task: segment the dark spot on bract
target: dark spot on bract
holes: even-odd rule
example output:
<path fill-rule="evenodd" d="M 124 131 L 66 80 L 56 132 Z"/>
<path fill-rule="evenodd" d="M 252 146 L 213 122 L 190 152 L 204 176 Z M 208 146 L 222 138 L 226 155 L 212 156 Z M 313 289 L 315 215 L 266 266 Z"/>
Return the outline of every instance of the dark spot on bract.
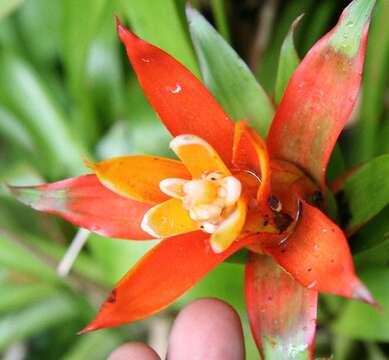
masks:
<path fill-rule="evenodd" d="M 116 301 L 116 289 L 113 289 L 108 296 L 106 300 L 106 302 L 111 303 L 115 303 Z"/>
<path fill-rule="evenodd" d="M 284 247 L 282 250 L 281 248 L 281 253 L 285 253 L 286 251 L 286 249 Z"/>
<path fill-rule="evenodd" d="M 307 271 L 310 272 L 312 271 L 312 268 L 308 268 Z"/>
<path fill-rule="evenodd" d="M 280 200 L 274 195 L 270 195 L 268 199 L 268 204 L 271 210 L 278 212 L 281 211 L 282 207 Z"/>
<path fill-rule="evenodd" d="M 286 213 L 280 212 L 281 213 L 276 213 L 274 218 L 274 222 L 279 232 L 281 233 L 286 230 L 293 221 L 293 219 L 290 215 Z"/>
<path fill-rule="evenodd" d="M 263 222 L 263 226 L 267 226 L 269 222 L 270 221 L 266 220 Z"/>

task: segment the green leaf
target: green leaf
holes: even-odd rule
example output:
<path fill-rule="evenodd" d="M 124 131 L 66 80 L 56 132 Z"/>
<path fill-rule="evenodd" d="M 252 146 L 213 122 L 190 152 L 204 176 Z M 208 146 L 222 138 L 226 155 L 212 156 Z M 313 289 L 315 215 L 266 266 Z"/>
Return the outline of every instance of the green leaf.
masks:
<path fill-rule="evenodd" d="M 297 1 L 287 1 L 280 9 L 280 11 L 277 16 L 277 20 L 273 24 L 269 41 L 269 46 L 259 60 L 257 67 L 256 75 L 263 87 L 270 93 L 272 93 L 274 88 L 278 62 L 279 52 L 283 42 L 286 33 L 287 33 L 291 23 L 301 14 L 305 12 L 312 2 L 311 0 L 301 0 Z"/>
<path fill-rule="evenodd" d="M 95 259 L 91 256 L 85 252 L 81 252 L 77 257 L 72 267 L 72 273 L 79 274 L 84 278 L 92 281 L 96 283 L 101 284 L 106 286 L 111 284 L 108 280 L 109 277 L 99 264 L 97 264 Z M 26 236 L 28 243 L 32 245 L 36 249 L 40 251 L 54 260 L 59 263 L 67 251 L 67 247 L 44 238 L 33 236 Z"/>
<path fill-rule="evenodd" d="M 12 240 L 6 238 L 0 234 L 0 264 L 10 269 L 41 279 L 52 282 L 58 282 L 59 280 L 56 274 L 48 265 L 44 263 L 36 256 L 32 254 L 31 250 Z"/>
<path fill-rule="evenodd" d="M 226 7 L 225 0 L 211 0 L 211 3 L 214 16 L 215 17 L 216 27 L 218 31 L 223 37 L 226 41 L 230 42 L 230 35 L 229 31 L 227 15 L 226 11 L 227 11 Z"/>
<path fill-rule="evenodd" d="M 368 160 L 374 156 L 387 152 L 388 139 L 381 130 L 379 122 L 380 117 L 385 109 L 385 91 L 389 77 L 388 67 L 389 63 L 389 33 L 387 30 L 387 20 L 389 17 L 389 2 L 384 0 L 378 2 L 372 19 L 367 48 L 366 62 L 364 67 L 363 80 L 362 100 L 360 118 L 353 130 L 350 149 L 350 156 L 353 163 L 357 163 Z M 382 135 L 384 146 L 376 139 Z M 389 135 L 388 130 L 385 135 Z"/>
<path fill-rule="evenodd" d="M 247 66 L 234 50 L 230 46 L 213 28 L 200 13 L 193 9 L 188 8 L 188 15 L 191 34 L 200 63 L 203 78 L 207 86 L 224 109 L 234 120 L 246 120 L 261 133 L 262 136 L 266 136 L 272 119 L 274 114 L 274 109 L 269 98 L 257 81 Z"/>
<path fill-rule="evenodd" d="M 17 8 L 23 4 L 24 0 L 0 0 L 0 19 L 7 16 L 17 9 Z"/>
<path fill-rule="evenodd" d="M 303 15 L 300 15 L 292 24 L 285 38 L 281 48 L 279 60 L 278 67 L 275 90 L 275 101 L 278 106 L 281 100 L 288 83 L 293 73 L 300 63 L 300 59 L 296 50 L 294 43 L 294 32 L 300 21 Z"/>
<path fill-rule="evenodd" d="M 0 285 L 0 290 L 1 294 L 0 301 L 0 314 L 2 314 L 13 311 L 25 306 L 29 305 L 45 298 L 50 295 L 56 290 L 52 287 L 47 285 L 48 284 L 36 283 L 37 284 L 31 283 L 33 284 L 11 285 L 12 284 L 4 285 Z"/>
<path fill-rule="evenodd" d="M 319 2 L 313 3 L 305 19 L 306 26 L 304 30 L 304 36 L 300 39 L 303 44 L 303 49 L 304 53 L 308 51 L 313 45 L 328 29 L 331 23 L 333 17 L 336 13 L 339 5 L 338 3 L 331 0 L 322 0 Z"/>
<path fill-rule="evenodd" d="M 25 127 L 19 122 L 17 120 L 14 115 L 9 112 L 4 108 L 0 107 L 0 134 L 5 137 L 9 140 L 18 145 L 24 148 L 24 150 L 33 151 L 34 147 L 33 141 L 31 136 Z"/>
<path fill-rule="evenodd" d="M 176 303 L 178 306 L 186 304 L 196 299 L 203 297 L 214 297 L 230 303 L 239 312 L 245 312 L 243 281 L 244 275 L 244 266 L 226 263 L 223 263 L 207 274 L 205 278 L 198 283 L 192 288 L 187 291 Z"/>
<path fill-rule="evenodd" d="M 86 61 L 93 37 L 97 31 L 107 0 L 85 0 L 81 1 L 75 0 L 67 0 L 63 2 L 64 6 L 63 13 L 63 23 L 67 25 L 63 27 L 64 44 L 63 51 L 64 60 L 67 71 L 67 76 L 73 93 L 76 94 L 83 89 L 82 83 L 85 78 Z M 112 16 L 112 27 L 114 27 L 114 21 Z"/>
<path fill-rule="evenodd" d="M 177 3 L 173 0 L 122 0 L 122 6 L 129 19 L 134 32 L 143 39 L 159 47 L 174 57 L 187 67 L 195 75 L 199 76 L 199 71 L 197 62 L 190 40 L 185 20 L 183 5 Z"/>
<path fill-rule="evenodd" d="M 70 350 L 65 353 L 61 360 L 84 360 L 88 359 L 99 360 L 106 360 L 111 352 L 117 347 L 122 344 L 123 340 L 118 336 L 116 336 L 109 331 L 102 332 L 97 332 L 78 337 L 75 343 Z"/>
<path fill-rule="evenodd" d="M 342 203 L 341 206 L 347 206 L 347 210 L 349 217 L 347 224 L 349 228 L 353 229 L 365 223 L 382 210 L 389 202 L 389 183 L 387 180 L 389 176 L 389 154 L 378 157 L 374 159 L 362 166 L 350 175 L 345 182 L 339 194 Z"/>
<path fill-rule="evenodd" d="M 61 293 L 50 297 L 21 311 L 10 313 L 0 319 L 0 352 L 12 344 L 18 341 L 38 333 L 53 326 L 61 324 L 66 325 L 66 322 L 75 317 L 78 311 L 76 304 L 69 299 L 65 294 Z"/>
<path fill-rule="evenodd" d="M 113 285 L 120 280 L 121 277 L 152 247 L 156 244 L 156 241 L 122 241 L 110 238 L 102 237 L 95 234 L 91 234 L 88 244 L 91 250 L 92 256 L 104 273 L 107 280 L 108 284 Z"/>
<path fill-rule="evenodd" d="M 353 253 L 356 253 L 377 247 L 382 247 L 379 245 L 389 244 L 389 206 L 387 206 L 382 210 L 373 218 L 359 229 L 350 239 L 350 245 Z M 387 251 L 382 252 L 382 248 L 379 252 L 375 251 L 373 252 L 374 256 L 372 258 L 375 262 L 384 256 L 383 263 L 389 260 L 389 256 Z"/>
<path fill-rule="evenodd" d="M 31 67 L 26 63 L 15 55 L 9 53 L 3 54 L 0 58 L 0 67 L 2 70 L 0 73 L 0 99 L 6 103 L 18 118 L 30 131 L 37 147 L 38 145 L 42 155 L 42 161 L 49 161 L 48 168 L 53 173 L 57 173 L 64 170 L 72 174 L 79 173 L 84 168 L 80 157 L 83 152 L 79 144 L 70 131 L 66 123 L 65 117 L 59 106 L 54 100 L 43 82 Z"/>
<path fill-rule="evenodd" d="M 64 2 L 63 17 L 64 28 L 63 37 L 64 41 L 63 53 L 64 61 L 67 72 L 67 79 L 69 87 L 75 103 L 73 108 L 72 117 L 76 131 L 80 133 L 87 144 L 91 144 L 96 140 L 97 134 L 97 123 L 95 120 L 94 108 L 92 107 L 86 84 L 86 71 L 87 61 L 93 38 L 98 29 L 108 0 L 85 0 L 81 2 L 77 0 L 68 0 Z M 111 25 L 114 29 L 114 21 L 112 16 L 111 21 Z"/>
<path fill-rule="evenodd" d="M 326 182 L 328 183 L 334 180 L 345 172 L 345 162 L 342 151 L 339 145 L 340 144 L 336 144 L 331 155 L 330 160 L 327 167 L 326 174 Z"/>
<path fill-rule="evenodd" d="M 383 312 L 364 303 L 352 301 L 347 302 L 333 325 L 333 329 L 338 334 L 360 340 L 369 341 L 389 341 L 389 284 L 388 280 L 389 276 L 389 269 L 385 268 L 375 268 L 371 267 L 360 274 L 361 279 L 367 286 L 372 293 L 374 297 L 383 308 Z"/>

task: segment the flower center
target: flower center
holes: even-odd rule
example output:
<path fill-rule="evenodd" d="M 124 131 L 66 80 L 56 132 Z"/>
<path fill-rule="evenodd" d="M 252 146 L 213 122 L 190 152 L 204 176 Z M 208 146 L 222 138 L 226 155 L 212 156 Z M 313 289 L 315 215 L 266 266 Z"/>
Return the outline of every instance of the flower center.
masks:
<path fill-rule="evenodd" d="M 188 211 L 191 218 L 198 223 L 205 232 L 214 233 L 222 222 L 228 217 L 235 208 L 237 202 L 241 196 L 242 188 L 240 181 L 233 176 L 226 176 L 219 172 L 213 172 L 211 173 L 203 174 L 201 178 L 189 180 L 177 179 L 166 179 L 160 182 L 160 186 L 161 190 L 168 195 L 182 200 L 183 206 Z"/>

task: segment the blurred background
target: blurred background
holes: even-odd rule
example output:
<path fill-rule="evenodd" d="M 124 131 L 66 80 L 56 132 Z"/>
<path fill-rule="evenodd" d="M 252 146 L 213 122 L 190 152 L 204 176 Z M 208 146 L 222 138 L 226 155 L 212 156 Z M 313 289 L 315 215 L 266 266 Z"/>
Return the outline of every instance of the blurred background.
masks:
<path fill-rule="evenodd" d="M 188 30 L 184 0 L 0 0 L 0 182 L 16 185 L 30 185 L 54 181 L 86 172 L 81 160 L 81 155 L 96 160 L 124 154 L 167 154 L 169 135 L 159 122 L 142 94 L 115 31 L 113 14 L 117 15 L 140 36 L 170 53 L 199 75 L 199 68 Z M 7 360 L 38 359 L 61 359 L 65 360 L 103 359 L 119 344 L 132 340 L 147 341 L 163 354 L 171 321 L 182 306 L 197 297 L 214 296 L 230 302 L 241 314 L 247 339 L 247 359 L 257 359 L 258 355 L 248 328 L 243 296 L 243 265 L 226 263 L 214 271 L 167 310 L 153 317 L 121 328 L 77 336 L 77 332 L 91 320 L 108 292 L 121 277 L 153 244 L 114 240 L 83 232 L 55 217 L 40 214 L 18 203 L 1 188 L 0 193 L 0 357 Z M 296 32 L 295 41 L 299 55 L 303 56 L 316 40 L 334 25 L 341 11 L 349 1 L 316 0 L 191 0 L 192 6 L 200 10 L 244 59 L 268 93 L 273 94 L 279 54 L 283 40 L 293 20 L 301 14 L 306 13 Z M 364 78 L 364 86 L 358 108 L 341 140 L 342 163 L 348 167 L 389 151 L 388 75 L 389 71 L 389 1 L 380 0 L 373 19 Z M 389 358 L 389 312 L 378 313 L 367 306 L 331 296 L 321 296 L 320 301 L 316 355 L 337 359 L 363 359 L 380 360 Z M 382 246 L 356 254 L 357 271 L 385 307 L 389 304 L 389 228 L 381 233 L 387 240 Z M 67 275 L 58 275 L 58 266 L 75 235 L 89 240 Z M 388 220 L 389 212 L 387 207 L 378 215 Z"/>

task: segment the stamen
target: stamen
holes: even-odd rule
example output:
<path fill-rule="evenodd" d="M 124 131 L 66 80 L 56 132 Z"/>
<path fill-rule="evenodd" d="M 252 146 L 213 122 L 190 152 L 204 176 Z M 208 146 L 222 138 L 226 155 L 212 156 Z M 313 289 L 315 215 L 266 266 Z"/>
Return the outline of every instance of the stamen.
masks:
<path fill-rule="evenodd" d="M 181 199 L 184 207 L 189 213 L 190 218 L 198 223 L 203 231 L 213 234 L 217 231 L 220 226 L 230 215 L 235 209 L 235 207 L 241 195 L 242 187 L 240 181 L 236 178 L 232 176 L 226 176 L 219 172 L 210 172 L 202 175 L 200 179 L 187 180 L 179 179 L 166 179 L 160 182 L 160 187 L 163 192 L 175 198 Z"/>

